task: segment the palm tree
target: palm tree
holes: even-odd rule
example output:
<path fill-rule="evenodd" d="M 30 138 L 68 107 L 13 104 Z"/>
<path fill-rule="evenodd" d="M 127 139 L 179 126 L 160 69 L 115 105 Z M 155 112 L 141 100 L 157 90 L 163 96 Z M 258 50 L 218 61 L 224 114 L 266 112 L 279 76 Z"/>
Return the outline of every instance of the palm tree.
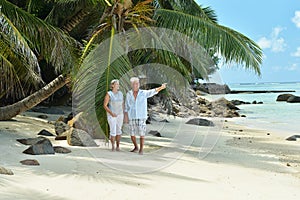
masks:
<path fill-rule="evenodd" d="M 0 108 L 0 120 L 6 120 L 11 118 L 24 111 L 33 107 L 48 97 L 68 82 L 65 75 L 60 76 L 49 84 L 42 88 L 44 84 L 41 73 L 39 60 L 45 60 L 53 66 L 58 73 L 68 74 L 72 66 L 76 63 L 75 54 L 76 41 L 72 38 L 65 34 L 60 30 L 46 23 L 40 19 L 34 16 L 5 0 L 0 0 L 0 67 L 1 71 L 0 90 L 5 92 L 0 94 L 0 98 L 3 96 L 16 99 L 24 98 L 29 92 L 38 90 L 39 91 L 21 101 L 9 106 Z"/>
<path fill-rule="evenodd" d="M 2 7 L 2 16 L 6 16 L 5 20 L 10 20 L 12 25 L 20 32 L 32 53 L 25 56 L 23 52 L 13 52 L 15 56 L 29 59 L 31 54 L 35 61 L 41 57 L 53 64 L 58 71 L 65 69 L 63 74 L 69 74 L 72 70 L 72 76 L 76 77 L 78 70 L 83 69 L 95 60 L 93 53 L 97 46 L 108 37 L 113 38 L 115 34 L 134 28 L 154 26 L 175 30 L 187 35 L 197 41 L 212 58 L 216 54 L 221 55 L 226 63 L 235 62 L 260 74 L 260 65 L 262 61 L 262 53 L 260 48 L 249 38 L 229 28 L 218 24 L 216 16 L 212 9 L 199 6 L 194 0 L 146 0 L 142 1 L 134 0 L 56 0 L 50 12 L 43 21 L 12 5 L 5 0 L 0 0 Z M 98 85 L 96 102 L 91 103 L 98 105 L 98 116 L 101 120 L 105 119 L 101 104 L 110 79 L 119 77 L 137 65 L 149 62 L 159 62 L 170 66 L 184 74 L 188 80 L 192 74 L 204 77 L 211 66 L 199 61 L 200 67 L 195 71 L 192 66 L 176 55 L 167 51 L 146 49 L 129 53 L 110 65 L 104 63 L 105 72 L 99 81 Z M 32 86 L 34 82 L 38 86 L 43 83 L 39 74 L 38 63 L 27 65 L 10 65 L 15 68 L 22 69 L 28 73 L 30 68 L 32 73 L 24 77 L 28 79 L 21 78 L 22 82 Z M 79 65 L 74 65 L 72 61 L 72 49 L 77 43 L 63 31 L 68 33 L 84 45 Z M 17 88 L 16 83 L 12 84 L 5 80 L 7 88 Z M 110 43 L 107 54 L 109 60 L 113 51 Z M 16 109 L 23 111 L 38 103 L 38 99 L 35 104 L 28 106 L 24 109 Z M 14 116 L 3 116 L 0 120 L 8 119 Z M 49 44 L 49 37 L 56 41 Z M 69 80 L 59 78 L 59 81 L 68 82 Z M 8 57 L 0 53 L 3 60 Z M 12 43 L 6 48 L 15 47 Z M 27 25 L 26 27 L 21 26 L 20 22 Z M 59 45 L 58 51 L 54 44 Z M 57 86 L 61 87 L 61 84 L 52 84 Z M 61 29 L 54 28 L 55 25 Z M 36 98 L 43 101 L 43 98 Z M 0 24 L 4 21 L 0 19 Z M 75 68 L 71 66 L 79 66 Z"/>
<path fill-rule="evenodd" d="M 214 11 L 209 8 L 203 8 L 192 0 L 176 0 L 161 1 L 157 0 L 137 1 L 125 0 L 123 1 L 108 1 L 107 6 L 95 29 L 92 32 L 83 52 L 82 59 L 84 64 L 80 66 L 81 68 L 90 67 L 96 60 L 100 62 L 95 51 L 86 57 L 91 50 L 91 47 L 97 49 L 97 44 L 106 39 L 102 35 L 111 36 L 112 41 L 115 34 L 132 28 L 154 26 L 178 31 L 193 38 L 196 41 L 213 57 L 217 54 L 222 56 L 226 63 L 234 62 L 242 65 L 246 68 L 254 70 L 258 74 L 260 74 L 260 65 L 262 61 L 262 54 L 261 50 L 252 40 L 241 34 L 227 27 L 222 26 L 218 24 Z M 112 48 L 107 48 L 108 54 L 108 62 L 103 62 L 103 67 L 106 67 L 106 71 L 100 79 L 97 90 L 95 102 L 91 102 L 94 93 L 89 91 L 83 91 L 84 103 L 90 105 L 96 105 L 96 112 L 103 129 L 106 125 L 105 120 L 105 112 L 102 108 L 102 104 L 104 96 L 109 87 L 109 80 L 120 77 L 133 67 L 145 63 L 158 62 L 166 64 L 180 71 L 188 80 L 192 74 L 198 77 L 206 77 L 209 70 L 213 71 L 216 65 L 204 65 L 199 61 L 199 68 L 195 70 L 187 63 L 176 55 L 166 51 L 156 50 L 139 50 L 131 53 L 111 65 L 108 64 L 113 50 Z M 98 80 L 97 76 L 90 75 L 90 80 L 85 84 L 89 85 Z M 112 42 L 107 46 L 112 47 Z M 83 81 L 79 76 L 78 81 Z"/>

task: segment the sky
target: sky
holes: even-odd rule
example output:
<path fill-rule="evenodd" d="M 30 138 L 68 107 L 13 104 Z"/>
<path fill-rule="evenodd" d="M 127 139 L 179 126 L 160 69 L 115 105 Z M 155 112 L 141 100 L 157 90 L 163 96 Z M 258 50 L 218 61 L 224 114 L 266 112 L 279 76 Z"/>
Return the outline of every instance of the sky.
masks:
<path fill-rule="evenodd" d="M 262 74 L 259 78 L 254 72 L 243 69 L 242 66 L 232 65 L 220 66 L 219 75 L 222 79 L 224 83 L 247 83 L 270 82 L 291 82 L 295 81 L 300 82 L 300 0 L 248 0 L 244 1 L 240 0 L 195 0 L 204 7 L 209 6 L 216 11 L 219 24 L 227 26 L 242 33 L 257 43 L 263 50 L 263 63 L 261 67 Z"/>

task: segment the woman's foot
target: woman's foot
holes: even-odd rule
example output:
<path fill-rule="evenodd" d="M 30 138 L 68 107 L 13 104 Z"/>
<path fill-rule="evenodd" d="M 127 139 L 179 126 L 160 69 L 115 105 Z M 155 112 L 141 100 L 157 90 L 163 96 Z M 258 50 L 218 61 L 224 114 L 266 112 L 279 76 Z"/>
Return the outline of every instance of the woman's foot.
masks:
<path fill-rule="evenodd" d="M 134 149 L 129 152 L 138 152 L 139 150 L 136 146 Z"/>
<path fill-rule="evenodd" d="M 120 151 L 120 147 L 117 147 L 116 150 L 117 151 L 119 152 Z"/>
<path fill-rule="evenodd" d="M 111 151 L 114 152 L 115 151 L 115 147 L 113 145 Z"/>
<path fill-rule="evenodd" d="M 141 155 L 143 155 L 143 151 L 140 150 L 139 153 Z"/>

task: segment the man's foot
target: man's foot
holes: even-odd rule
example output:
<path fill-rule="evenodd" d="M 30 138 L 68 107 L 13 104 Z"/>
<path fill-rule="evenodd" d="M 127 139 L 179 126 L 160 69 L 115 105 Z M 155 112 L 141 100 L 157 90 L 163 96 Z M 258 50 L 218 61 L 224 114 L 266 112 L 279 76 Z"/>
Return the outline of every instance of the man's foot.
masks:
<path fill-rule="evenodd" d="M 140 150 L 139 153 L 141 155 L 143 155 L 143 151 Z"/>
<path fill-rule="evenodd" d="M 138 152 L 139 150 L 136 146 L 134 149 L 129 152 Z"/>
<path fill-rule="evenodd" d="M 120 147 L 117 147 L 116 150 L 117 151 L 119 152 L 120 151 Z"/>
<path fill-rule="evenodd" d="M 114 152 L 115 151 L 115 147 L 112 147 L 111 151 Z"/>

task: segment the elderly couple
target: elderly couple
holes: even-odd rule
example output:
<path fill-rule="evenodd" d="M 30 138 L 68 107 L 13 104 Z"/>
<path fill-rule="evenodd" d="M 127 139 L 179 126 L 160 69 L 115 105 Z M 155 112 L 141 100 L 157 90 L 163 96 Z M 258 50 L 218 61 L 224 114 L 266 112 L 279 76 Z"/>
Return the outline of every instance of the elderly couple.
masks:
<path fill-rule="evenodd" d="M 155 95 L 162 90 L 166 88 L 166 84 L 163 84 L 159 87 L 154 89 L 148 90 L 143 90 L 139 89 L 140 87 L 139 78 L 133 76 L 130 80 L 132 89 L 127 93 L 125 102 L 124 104 L 123 95 L 121 91 L 119 91 L 119 80 L 111 80 L 111 90 L 106 95 L 104 101 L 104 108 L 107 112 L 108 123 L 110 128 L 110 139 L 112 146 L 112 151 L 115 151 L 115 141 L 116 143 L 116 151 L 120 151 L 120 142 L 122 131 L 123 119 L 125 123 L 129 123 L 131 139 L 134 145 L 134 149 L 130 152 L 138 152 L 143 155 L 144 139 L 146 132 L 147 106 L 147 99 Z M 136 139 L 137 134 L 140 136 L 140 149 L 138 146 Z"/>

